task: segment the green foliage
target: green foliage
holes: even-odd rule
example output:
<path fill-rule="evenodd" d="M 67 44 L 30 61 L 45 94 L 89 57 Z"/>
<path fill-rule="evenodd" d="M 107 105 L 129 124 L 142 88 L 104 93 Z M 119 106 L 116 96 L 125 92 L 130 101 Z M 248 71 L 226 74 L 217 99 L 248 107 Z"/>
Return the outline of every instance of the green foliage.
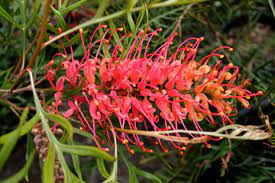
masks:
<path fill-rule="evenodd" d="M 114 136 L 114 148 L 109 152 L 102 151 L 90 142 L 95 138 L 91 133 L 78 129 L 80 122 L 73 119 L 66 119 L 60 115 L 49 112 L 46 106 L 51 104 L 54 98 L 47 82 L 44 81 L 44 67 L 58 50 L 62 51 L 63 47 L 57 40 L 61 38 L 66 48 L 71 45 L 78 50 L 76 57 L 83 54 L 82 45 L 80 39 L 79 29 L 83 28 L 83 37 L 88 40 L 92 30 L 100 24 L 106 24 L 113 30 L 119 27 L 123 27 L 125 32 L 135 35 L 139 30 L 149 28 L 153 29 L 160 28 L 164 29 L 158 38 L 152 40 L 152 49 L 158 46 L 174 31 L 178 32 L 177 41 L 182 40 L 188 36 L 205 36 L 205 41 L 202 46 L 201 56 L 218 45 L 225 44 L 234 47 L 235 51 L 231 61 L 242 69 L 245 76 L 239 77 L 251 79 L 253 84 L 252 90 L 263 90 L 265 95 L 257 99 L 252 99 L 252 109 L 240 111 L 238 118 L 234 119 L 237 123 L 247 125 L 252 124 L 274 127 L 274 57 L 275 38 L 274 29 L 274 4 L 272 0 L 266 1 L 259 0 L 253 1 L 235 1 L 219 0 L 215 1 L 195 0 L 141 0 L 119 0 L 115 1 L 105 0 L 92 1 L 82 0 L 57 0 L 49 5 L 49 15 L 45 22 L 44 17 L 47 4 L 40 0 L 32 0 L 8 1 L 0 0 L 0 106 L 1 125 L 0 130 L 0 183 L 27 181 L 32 182 L 32 175 L 37 174 L 32 166 L 36 162 L 31 132 L 34 125 L 41 122 L 49 142 L 48 152 L 45 161 L 41 161 L 41 182 L 55 182 L 55 159 L 59 159 L 65 178 L 65 182 L 89 182 L 92 173 L 94 182 L 119 182 L 126 179 L 129 183 L 142 182 L 214 182 L 271 182 L 275 179 L 274 174 L 274 130 L 273 135 L 269 140 L 258 142 L 223 141 L 219 143 L 211 144 L 211 149 L 207 149 L 202 145 L 190 145 L 181 157 L 175 150 L 165 154 L 156 147 L 152 147 L 155 152 L 151 154 L 143 152 L 136 147 L 131 147 L 138 154 L 130 155 L 124 145 L 117 144 Z M 83 82 L 77 90 L 66 89 L 62 99 L 68 98 L 82 90 Z M 13 158 L 19 156 L 12 152 L 20 152 L 20 166 L 12 169 L 17 171 L 10 172 L 9 167 L 13 166 Z M 63 130 L 63 137 L 56 136 L 50 128 L 54 122 Z M 126 55 L 134 37 L 122 41 L 121 45 Z M 119 41 L 120 32 L 114 32 L 114 41 Z M 44 30 L 45 34 L 41 39 L 43 44 L 38 45 L 39 36 Z M 27 66 L 33 70 L 33 74 L 27 75 Z M 263 115 L 269 115 L 269 121 L 263 120 Z M 42 23 L 46 23 L 46 29 L 41 31 Z M 100 35 L 95 35 L 98 40 L 104 33 L 99 31 Z M 65 40 L 64 36 L 70 36 L 70 41 Z M 58 33 L 58 28 L 62 28 L 62 33 Z M 119 172 L 129 172 L 124 176 Z M 98 171 L 102 178 L 96 177 Z M 206 124 L 207 130 L 212 128 Z M 177 47 L 176 43 L 170 47 Z M 104 42 L 103 49 L 107 48 Z M 34 63 L 29 65 L 33 58 Z"/>

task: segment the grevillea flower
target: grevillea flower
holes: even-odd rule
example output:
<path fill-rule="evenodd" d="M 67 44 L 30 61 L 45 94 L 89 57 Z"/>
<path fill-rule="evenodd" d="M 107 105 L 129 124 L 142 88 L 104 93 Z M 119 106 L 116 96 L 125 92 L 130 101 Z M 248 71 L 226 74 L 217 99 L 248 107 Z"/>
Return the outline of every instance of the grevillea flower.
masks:
<path fill-rule="evenodd" d="M 102 147 L 104 143 L 102 130 L 112 145 L 110 134 L 111 130 L 115 131 L 116 138 L 128 147 L 129 152 L 134 153 L 129 144 L 133 144 L 144 151 L 152 152 L 150 144 L 158 144 L 165 153 L 169 148 L 174 147 L 180 151 L 185 149 L 184 140 L 201 137 L 203 140 L 206 136 L 189 133 L 184 136 L 177 131 L 177 129 L 203 131 L 201 123 L 206 123 L 216 126 L 221 126 L 233 123 L 230 117 L 236 115 L 235 101 L 239 101 L 245 108 L 249 108 L 249 97 L 262 94 L 262 92 L 253 93 L 243 87 L 249 82 L 243 81 L 238 85 L 236 80 L 239 73 L 239 68 L 231 63 L 221 60 L 225 57 L 220 51 L 234 51 L 231 47 L 221 46 L 199 60 L 196 57 L 201 42 L 203 37 L 186 39 L 172 50 L 173 38 L 178 34 L 174 33 L 163 44 L 153 51 L 150 47 L 150 42 L 162 29 L 141 31 L 137 34 L 132 44 L 126 50 L 122 45 L 123 39 L 132 35 L 128 34 L 124 35 L 114 44 L 112 39 L 115 32 L 122 31 L 121 27 L 115 30 L 108 29 L 106 25 L 102 25 L 95 29 L 87 46 L 83 38 L 83 32 L 81 28 L 80 33 L 84 54 L 82 58 L 76 60 L 72 46 L 69 52 L 64 47 L 64 53 L 57 53 L 45 68 L 45 74 L 55 91 L 55 112 L 61 114 L 66 118 L 72 116 L 77 117 L 82 124 L 81 129 L 89 131 L 93 134 L 95 143 L 104 150 L 109 150 Z M 170 130 L 174 132 L 151 137 L 145 142 L 138 132 L 140 130 L 149 132 L 164 132 Z M 93 40 L 98 29 L 106 30 L 100 40 Z M 220 138 L 213 138 L 207 137 L 207 140 L 220 140 Z M 66 41 L 71 41 L 66 36 Z M 206 146 L 209 145 L 205 139 Z M 65 46 L 60 40 L 61 45 Z"/>

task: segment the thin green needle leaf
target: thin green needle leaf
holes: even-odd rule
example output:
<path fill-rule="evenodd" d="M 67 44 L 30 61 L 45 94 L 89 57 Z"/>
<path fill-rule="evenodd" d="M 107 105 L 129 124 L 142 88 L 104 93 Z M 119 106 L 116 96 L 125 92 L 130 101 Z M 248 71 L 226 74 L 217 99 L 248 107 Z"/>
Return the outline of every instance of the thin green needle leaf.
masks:
<path fill-rule="evenodd" d="M 68 137 L 70 141 L 73 139 L 73 128 L 70 122 L 65 118 L 59 115 L 52 113 L 48 113 L 44 116 L 46 116 L 46 118 L 53 122 L 58 124 L 62 126 L 62 127 L 66 129 L 69 135 Z"/>
<path fill-rule="evenodd" d="M 130 0 L 127 4 L 126 10 L 127 12 L 126 11 L 127 17 L 127 19 L 132 33 L 134 34 L 136 30 L 136 27 L 133 20 L 132 15 L 132 10 L 133 8 L 137 2 L 137 0 Z"/>
<path fill-rule="evenodd" d="M 104 151 L 99 149 L 100 148 L 90 146 L 80 145 L 68 145 L 60 144 L 60 149 L 64 152 L 76 154 L 80 156 L 92 156 L 97 158 L 101 158 L 108 161 L 114 161 L 114 157 L 113 157 Z"/>
<path fill-rule="evenodd" d="M 270 7 L 272 11 L 274 18 L 275 16 L 275 9 L 274 5 L 273 0 L 268 0 Z"/>
<path fill-rule="evenodd" d="M 161 183 L 162 182 L 160 178 L 159 178 L 153 174 L 150 173 L 136 168 L 135 171 L 137 175 L 144 177 L 147 179 L 153 181 L 151 182 Z"/>
<path fill-rule="evenodd" d="M 129 177 L 129 183 L 138 183 L 138 179 L 135 171 L 135 166 L 134 166 L 127 160 L 125 156 L 121 153 L 121 155 L 128 169 Z"/>
<path fill-rule="evenodd" d="M 39 120 L 39 115 L 37 114 L 31 118 L 28 122 L 23 125 L 20 132 L 20 136 L 22 136 L 26 134 L 31 130 L 33 125 Z M 16 134 L 16 130 L 13 131 L 8 133 L 1 136 L 0 139 L 0 144 L 3 144 L 4 143 L 14 135 L 15 132 Z"/>
<path fill-rule="evenodd" d="M 105 10 L 109 3 L 109 0 L 99 0 L 100 4 L 98 9 L 97 10 L 95 17 L 95 18 L 99 18 L 100 17 L 104 14 L 104 10 Z"/>
<path fill-rule="evenodd" d="M 22 126 L 23 123 L 26 119 L 29 111 L 27 107 L 23 112 L 21 117 L 20 120 L 19 126 L 12 135 L 8 138 L 6 142 L 3 146 L 0 151 L 0 172 L 8 159 L 10 154 L 15 146 L 20 135 L 20 133 Z"/>
<path fill-rule="evenodd" d="M 110 176 L 106 169 L 104 162 L 104 160 L 100 158 L 98 158 L 97 161 L 97 166 L 100 173 L 103 177 L 107 178 L 111 177 Z"/>
<path fill-rule="evenodd" d="M 54 173 L 55 157 L 55 149 L 54 149 L 52 144 L 50 142 L 50 144 L 47 156 L 43 166 L 43 182 L 46 183 L 53 183 L 55 182 Z"/>
<path fill-rule="evenodd" d="M 21 181 L 27 174 L 32 163 L 35 153 L 35 151 L 33 151 L 30 156 L 28 160 L 22 169 L 19 171 L 14 175 L 0 182 L 1 183 L 16 183 Z"/>
<path fill-rule="evenodd" d="M 65 8 L 61 10 L 61 14 L 64 15 L 65 15 L 75 9 L 84 4 L 87 0 L 79 0 L 81 1 L 77 1 L 77 2 L 73 4 L 68 7 Z"/>
<path fill-rule="evenodd" d="M 31 83 L 32 90 L 33 92 L 34 100 L 36 107 L 38 113 L 40 117 L 42 123 L 43 129 L 45 129 L 47 136 L 49 139 L 50 143 L 53 143 L 54 146 L 59 160 L 63 170 L 64 174 L 65 183 L 78 182 L 83 182 L 83 181 L 77 178 L 70 170 L 63 155 L 63 153 L 61 150 L 61 148 L 62 144 L 58 142 L 54 135 L 51 131 L 46 119 L 45 114 L 46 114 L 41 105 L 39 101 L 39 98 L 35 89 L 34 82 L 31 69 L 28 69 L 29 74 Z"/>
<path fill-rule="evenodd" d="M 59 26 L 61 26 L 64 31 L 67 27 L 66 21 L 64 19 L 62 15 L 62 13 L 61 13 L 52 6 L 50 6 L 55 15 L 56 15 Z"/>
<path fill-rule="evenodd" d="M 1 16 L 6 19 L 6 20 L 14 25 L 18 28 L 22 30 L 22 26 L 15 21 L 12 17 L 12 16 L 7 13 L 0 4 L 0 16 Z"/>
<path fill-rule="evenodd" d="M 101 23 L 112 19 L 117 18 L 127 13 L 127 10 L 122 10 L 117 12 L 103 17 L 97 18 L 93 18 L 77 26 L 62 33 L 50 40 L 46 42 L 42 45 L 42 48 L 46 47 L 48 45 L 64 36 L 69 34 L 80 29 L 97 23 Z M 179 0 L 169 0 L 164 2 L 158 3 L 153 3 L 148 5 L 148 8 L 156 8 L 170 6 L 180 4 L 187 4 L 200 2 L 207 1 L 205 0 L 197 0 L 189 1 L 183 0 L 185 1 Z M 131 12 L 136 12 L 141 10 L 145 8 L 142 6 L 134 8 L 133 8 Z"/>
<path fill-rule="evenodd" d="M 75 133 L 82 136 L 89 138 L 93 140 L 94 138 L 92 134 L 85 131 L 80 130 L 80 129 L 75 128 L 73 129 L 74 133 Z"/>
<path fill-rule="evenodd" d="M 82 180 L 82 176 L 81 172 L 80 163 L 79 156 L 78 156 L 74 154 L 71 155 L 73 162 L 73 164 L 75 171 L 80 179 L 81 180 Z"/>

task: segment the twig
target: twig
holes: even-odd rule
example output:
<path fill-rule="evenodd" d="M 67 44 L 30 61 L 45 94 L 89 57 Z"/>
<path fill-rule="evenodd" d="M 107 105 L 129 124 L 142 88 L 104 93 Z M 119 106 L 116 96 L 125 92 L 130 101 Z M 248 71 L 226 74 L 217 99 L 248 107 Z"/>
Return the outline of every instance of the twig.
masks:
<path fill-rule="evenodd" d="M 8 105 L 18 111 L 22 111 L 26 108 L 24 107 L 20 107 L 13 103 L 8 100 L 4 99 L 0 99 L 2 102 Z M 37 110 L 33 107 L 29 107 L 30 110 L 35 111 Z"/>

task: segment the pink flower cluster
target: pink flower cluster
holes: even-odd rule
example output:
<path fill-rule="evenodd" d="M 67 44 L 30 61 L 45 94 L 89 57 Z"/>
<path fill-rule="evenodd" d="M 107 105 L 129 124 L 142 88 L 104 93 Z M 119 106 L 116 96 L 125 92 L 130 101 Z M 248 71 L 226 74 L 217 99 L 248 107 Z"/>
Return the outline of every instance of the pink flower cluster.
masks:
<path fill-rule="evenodd" d="M 229 46 L 222 46 L 214 50 L 200 60 L 196 60 L 197 50 L 204 37 L 193 37 L 185 40 L 177 46 L 175 50 L 171 50 L 174 38 L 177 34 L 173 33 L 162 45 L 152 52 L 149 44 L 161 29 L 153 31 L 140 31 L 128 49 L 122 47 L 123 40 L 131 35 L 126 33 L 114 44 L 112 44 L 114 33 L 123 30 L 119 28 L 113 31 L 105 25 L 100 25 L 93 33 L 87 47 L 83 38 L 83 29 L 80 33 L 84 54 L 82 58 L 78 60 L 74 57 L 73 47 L 70 47 L 70 55 L 64 47 L 64 53 L 57 53 L 52 60 L 45 66 L 45 74 L 51 86 L 55 89 L 55 112 L 62 114 L 65 118 L 72 117 L 77 117 L 82 124 L 81 130 L 89 130 L 93 134 L 95 143 L 104 150 L 108 149 L 101 146 L 104 142 L 101 131 L 107 136 L 112 146 L 111 130 L 115 131 L 117 139 L 128 148 L 129 152 L 134 153 L 128 144 L 133 144 L 144 151 L 153 152 L 145 144 L 142 137 L 135 133 L 131 134 L 126 132 L 139 130 L 152 131 L 160 131 L 175 130 L 174 137 L 183 137 L 183 135 L 175 131 L 179 129 L 203 131 L 201 124 L 206 122 L 215 125 L 234 124 L 229 117 L 237 115 L 237 110 L 234 106 L 236 99 L 246 108 L 250 107 L 248 100 L 251 96 L 259 95 L 263 92 L 252 93 L 243 87 L 247 84 L 246 80 L 236 86 L 236 80 L 239 73 L 239 68 L 231 63 L 228 64 L 221 59 L 225 57 L 220 51 L 234 51 Z M 171 140 L 166 143 L 159 138 L 150 138 L 146 143 L 158 144 L 165 153 L 173 146 L 181 151 L 185 149 L 185 143 L 179 142 L 174 142 L 171 135 Z M 93 40 L 98 29 L 106 29 L 100 40 Z M 190 138 L 203 136 L 191 134 L 184 135 Z M 65 93 L 70 93 L 69 97 L 65 97 Z M 165 134 L 169 138 L 171 134 Z"/>

